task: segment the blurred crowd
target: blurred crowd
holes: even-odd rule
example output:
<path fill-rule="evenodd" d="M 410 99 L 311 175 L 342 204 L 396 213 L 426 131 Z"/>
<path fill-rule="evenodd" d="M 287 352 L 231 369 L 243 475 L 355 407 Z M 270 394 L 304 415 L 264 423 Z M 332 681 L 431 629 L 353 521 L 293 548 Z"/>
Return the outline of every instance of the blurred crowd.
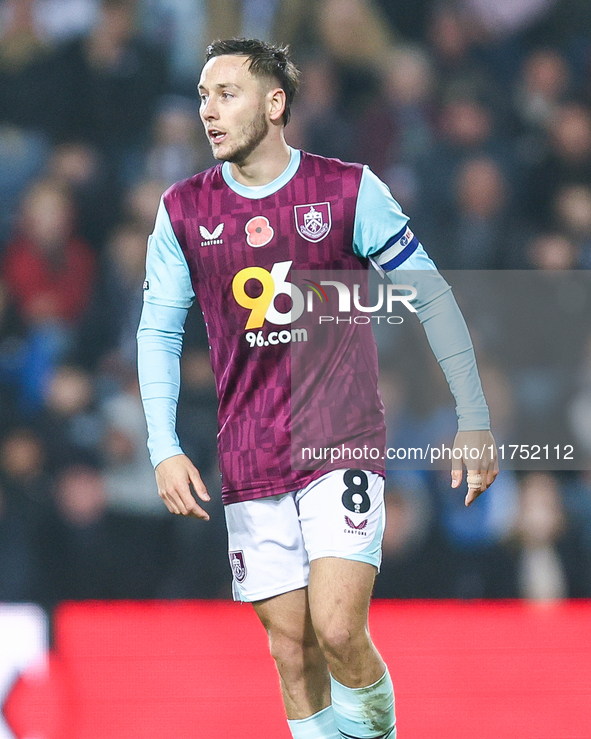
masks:
<path fill-rule="evenodd" d="M 215 493 L 209 525 L 170 516 L 157 496 L 135 370 L 135 334 L 140 314 L 145 250 L 161 193 L 172 183 L 214 164 L 199 120 L 196 85 L 207 41 L 238 34 L 289 43 L 302 73 L 302 89 L 285 136 L 290 144 L 322 155 L 366 163 L 389 185 L 438 267 L 445 270 L 585 270 L 591 267 L 591 15 L 583 0 L 215 0 L 0 0 L 0 601 L 34 600 L 49 608 L 62 599 L 230 597 L 230 577 L 221 504 Z M 591 478 L 588 472 L 503 472 L 491 490 L 467 512 L 443 473 L 403 472 L 388 474 L 384 568 L 375 593 L 382 597 L 522 597 L 538 599 L 591 596 Z M 216 399 L 201 314 L 191 310 L 185 338 L 178 426 L 182 444 L 213 491 L 220 490 L 215 448 Z M 551 416 L 565 382 L 561 364 L 541 375 L 548 361 L 524 357 L 516 377 L 508 377 L 488 354 L 482 364 L 483 381 L 502 440 L 512 411 L 530 402 L 543 419 Z M 394 438 L 402 427 L 439 438 L 454 427 L 448 410 L 426 410 L 403 403 L 404 386 L 391 371 L 402 354 L 378 336 L 384 368 L 383 390 Z M 591 459 L 591 342 L 588 328 L 580 325 L 579 370 L 567 377 L 575 398 L 568 416 L 577 442 Z M 437 396 L 443 383 L 425 359 L 426 385 Z"/>

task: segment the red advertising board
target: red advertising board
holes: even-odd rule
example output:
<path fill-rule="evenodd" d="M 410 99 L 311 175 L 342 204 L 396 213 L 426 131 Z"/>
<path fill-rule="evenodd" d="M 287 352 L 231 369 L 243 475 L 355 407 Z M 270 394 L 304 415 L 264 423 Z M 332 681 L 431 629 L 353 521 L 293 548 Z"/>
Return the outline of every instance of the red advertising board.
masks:
<path fill-rule="evenodd" d="M 7 730 L 18 739 L 176 739 L 187 736 L 199 739 L 288 739 L 289 735 L 282 710 L 277 677 L 268 650 L 266 636 L 249 605 L 204 601 L 171 603 L 85 603 L 61 605 L 56 615 L 48 673 L 23 674 L 13 685 L 3 707 Z M 388 662 L 396 690 L 399 739 L 494 739 L 500 736 L 521 739 L 591 739 L 591 602 L 577 602 L 540 606 L 518 603 L 396 602 L 375 601 L 371 612 L 372 637 Z"/>

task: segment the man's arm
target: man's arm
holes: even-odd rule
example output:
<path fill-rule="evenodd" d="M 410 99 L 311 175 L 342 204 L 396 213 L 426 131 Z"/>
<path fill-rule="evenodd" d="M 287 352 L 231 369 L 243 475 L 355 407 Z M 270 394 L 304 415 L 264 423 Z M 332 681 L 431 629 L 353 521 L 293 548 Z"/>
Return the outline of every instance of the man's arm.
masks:
<path fill-rule="evenodd" d="M 438 271 L 420 244 L 414 253 L 399 267 L 389 270 L 386 263 L 380 264 L 380 256 L 375 260 L 377 265 L 384 270 L 394 284 L 409 285 L 417 290 L 416 298 L 410 301 L 416 311 L 434 355 L 443 371 L 451 391 L 456 401 L 456 413 L 458 417 L 458 431 L 452 447 L 463 450 L 460 459 L 453 458 L 452 469 L 452 488 L 460 486 L 463 476 L 462 461 L 468 470 L 466 505 L 470 505 L 477 496 L 492 484 L 498 472 L 496 445 L 490 429 L 489 411 L 482 388 L 471 338 L 463 316 L 450 287 Z M 477 464 L 470 453 L 474 449 L 478 450 L 479 456 Z"/>
<path fill-rule="evenodd" d="M 362 256 L 369 257 L 379 270 L 385 272 L 394 284 L 408 284 L 416 288 L 416 297 L 411 301 L 423 326 L 432 350 L 443 371 L 456 402 L 459 429 L 454 442 L 454 448 L 462 448 L 462 457 L 452 465 L 452 487 L 459 487 L 463 476 L 462 460 L 468 468 L 468 493 L 465 501 L 467 506 L 494 481 L 498 468 L 495 442 L 490 430 L 489 412 L 482 390 L 472 343 L 466 324 L 450 288 L 407 225 L 408 220 L 384 184 L 367 168 L 363 174 L 357 206 L 354 239 L 354 249 Z M 464 448 L 486 450 L 476 466 L 474 460 L 464 453 Z"/>
<path fill-rule="evenodd" d="M 155 228 L 148 245 L 144 302 L 138 333 L 138 375 L 148 430 L 148 446 L 151 460 L 155 470 L 159 495 L 172 513 L 209 519 L 209 515 L 198 504 L 191 492 L 191 486 L 201 500 L 206 501 L 210 499 L 198 471 L 182 451 L 176 432 L 176 415 L 180 384 L 180 360 L 186 315 L 194 297 L 188 267 L 173 230 L 163 202 L 161 202 L 156 219 Z"/>
<path fill-rule="evenodd" d="M 141 394 L 148 430 L 148 446 L 151 460 L 154 466 L 159 494 L 170 512 L 209 519 L 208 515 L 197 503 L 191 493 L 190 484 L 201 500 L 208 501 L 209 497 L 198 471 L 182 451 L 176 432 L 176 414 L 180 385 L 180 364 L 183 330 L 187 309 L 165 306 L 144 302 L 138 333 L 138 372 Z"/>

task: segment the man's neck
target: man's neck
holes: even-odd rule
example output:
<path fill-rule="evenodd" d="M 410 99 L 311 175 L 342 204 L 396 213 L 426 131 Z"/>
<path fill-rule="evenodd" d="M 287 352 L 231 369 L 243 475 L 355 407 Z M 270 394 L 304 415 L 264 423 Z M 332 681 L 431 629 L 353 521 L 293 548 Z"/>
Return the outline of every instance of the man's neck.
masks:
<path fill-rule="evenodd" d="M 231 174 L 237 182 L 248 187 L 264 186 L 279 177 L 288 166 L 290 161 L 290 150 L 282 135 L 276 139 L 265 139 L 244 162 L 231 164 Z"/>

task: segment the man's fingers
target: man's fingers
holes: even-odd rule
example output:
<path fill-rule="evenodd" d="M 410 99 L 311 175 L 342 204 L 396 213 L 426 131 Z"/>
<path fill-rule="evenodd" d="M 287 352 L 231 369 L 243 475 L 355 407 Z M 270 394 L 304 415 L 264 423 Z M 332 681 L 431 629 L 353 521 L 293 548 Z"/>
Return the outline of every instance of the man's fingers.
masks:
<path fill-rule="evenodd" d="M 200 519 L 209 520 L 209 514 L 199 506 L 192 491 L 193 487 L 196 496 L 205 501 L 209 501 L 210 497 L 198 471 L 185 455 L 181 454 L 172 456 L 159 464 L 156 468 L 156 477 L 159 494 L 169 511 L 174 514 L 194 517 Z"/>
<path fill-rule="evenodd" d="M 163 490 L 159 490 L 159 494 L 164 503 L 169 511 L 174 514 L 180 514 L 180 511 L 174 500 L 167 492 Z"/>
<path fill-rule="evenodd" d="M 196 503 L 191 493 L 190 489 L 188 485 L 185 486 L 181 489 L 177 491 L 177 498 L 180 511 L 181 515 L 190 515 L 192 512 Z"/>
<path fill-rule="evenodd" d="M 454 440 L 452 458 L 451 487 L 458 488 L 462 480 L 461 468 L 464 464 L 467 469 L 466 481 L 468 486 L 468 491 L 465 498 L 465 504 L 468 506 L 483 492 L 492 484 L 498 473 L 498 454 L 494 438 L 489 430 L 481 431 L 458 431 Z M 481 468 L 476 470 L 470 469 L 470 466 L 476 464 Z"/>
<path fill-rule="evenodd" d="M 498 469 L 491 469 L 487 470 L 482 470 L 468 471 L 467 476 L 468 492 L 465 498 L 465 505 L 468 506 L 483 492 L 494 482 L 498 474 Z"/>
<path fill-rule="evenodd" d="M 209 514 L 197 504 L 188 487 L 184 492 L 177 491 L 163 492 L 161 496 L 168 510 L 172 513 L 179 515 L 190 516 L 205 520 L 209 520 Z"/>
<path fill-rule="evenodd" d="M 468 470 L 466 478 L 468 487 L 468 491 L 465 498 L 465 505 L 468 506 L 486 489 L 487 485 L 485 481 L 486 473 L 482 474 L 480 470 Z"/>
<path fill-rule="evenodd" d="M 192 509 L 188 515 L 192 517 L 207 521 L 209 521 L 210 517 L 208 513 L 196 503 L 195 503 Z"/>
<path fill-rule="evenodd" d="M 210 501 L 210 497 L 205 486 L 197 469 L 189 470 L 190 479 L 196 494 L 202 500 L 206 502 Z"/>
<path fill-rule="evenodd" d="M 180 482 L 173 481 L 164 485 L 159 488 L 159 494 L 170 512 L 179 515 L 188 515 L 191 511 L 195 502 L 190 490 L 188 482 Z"/>
<path fill-rule="evenodd" d="M 498 474 L 498 469 L 491 469 L 486 472 L 486 484 L 488 488 L 493 483 L 496 478 Z"/>
<path fill-rule="evenodd" d="M 175 501 L 177 502 L 181 514 L 185 516 L 190 516 L 202 519 L 209 520 L 209 515 L 199 506 L 191 492 L 189 485 L 187 484 L 182 490 L 176 491 Z"/>
<path fill-rule="evenodd" d="M 210 501 L 210 497 L 198 471 L 195 467 L 189 470 L 189 477 L 196 495 L 202 500 L 206 502 Z M 198 505 L 192 494 L 191 496 L 191 508 L 188 515 L 205 520 L 209 520 L 210 518 L 209 514 L 202 508 Z"/>

